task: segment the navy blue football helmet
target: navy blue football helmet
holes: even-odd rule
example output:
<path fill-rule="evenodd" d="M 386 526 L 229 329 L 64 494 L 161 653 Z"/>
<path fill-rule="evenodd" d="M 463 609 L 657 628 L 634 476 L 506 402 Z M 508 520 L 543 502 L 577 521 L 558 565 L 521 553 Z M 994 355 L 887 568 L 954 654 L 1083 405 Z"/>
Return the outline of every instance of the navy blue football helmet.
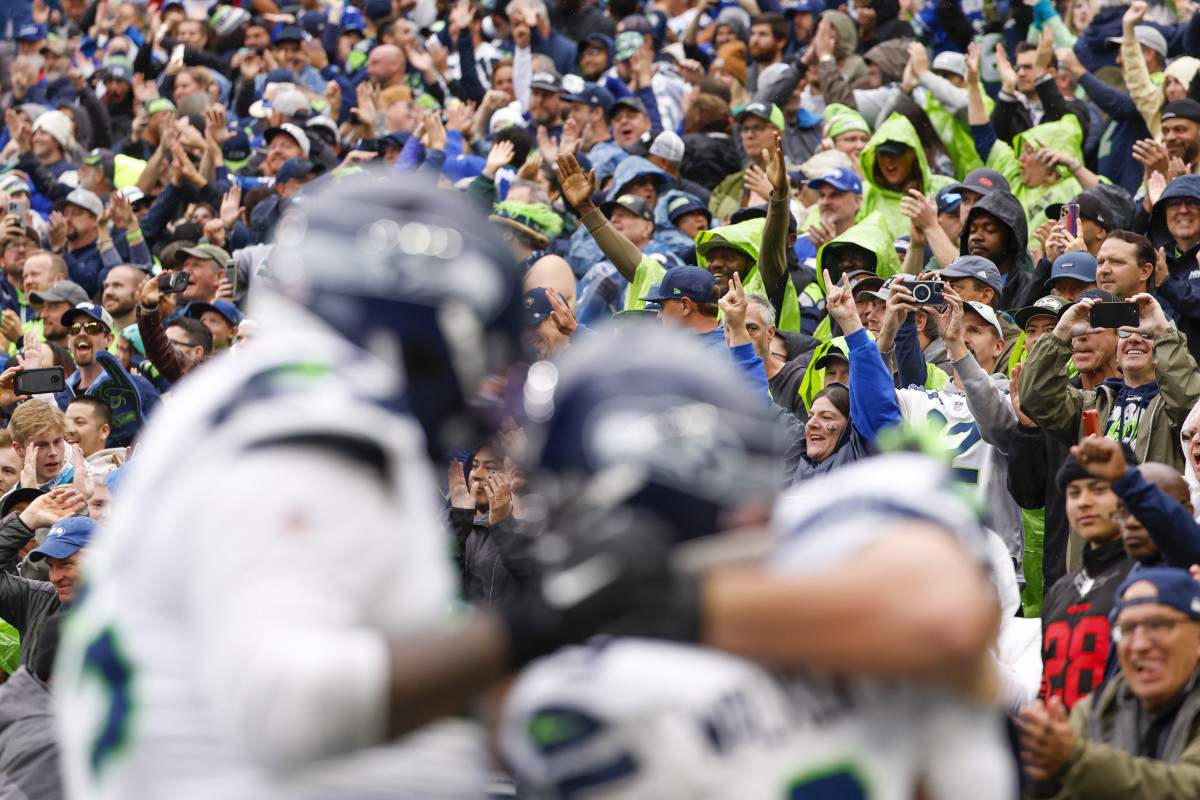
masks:
<path fill-rule="evenodd" d="M 691 337 L 649 322 L 618 331 L 612 336 L 593 336 L 572 347 L 556 362 L 538 362 L 530 368 L 523 391 L 529 441 L 528 466 L 534 491 L 543 501 L 551 525 L 557 527 L 567 518 L 603 516 L 623 507 L 649 514 L 665 527 L 671 540 L 678 542 L 715 533 L 730 527 L 729 513 L 754 505 L 768 513 L 783 481 L 778 437 L 769 397 L 752 392 L 750 383 L 723 358 Z"/>
<path fill-rule="evenodd" d="M 523 274 L 506 245 L 465 196 L 440 190 L 421 178 L 380 179 L 364 174 L 329 183 L 325 191 L 289 208 L 280 221 L 276 236 L 278 248 L 272 259 L 271 284 L 276 291 L 309 309 L 352 343 L 386 359 L 399 360 L 405 384 L 397 405 L 412 413 L 424 428 L 431 455 L 437 458 L 450 447 L 477 435 L 464 423 L 479 416 L 467 414 L 484 377 L 517 361 L 521 346 L 522 320 L 520 300 Z"/>

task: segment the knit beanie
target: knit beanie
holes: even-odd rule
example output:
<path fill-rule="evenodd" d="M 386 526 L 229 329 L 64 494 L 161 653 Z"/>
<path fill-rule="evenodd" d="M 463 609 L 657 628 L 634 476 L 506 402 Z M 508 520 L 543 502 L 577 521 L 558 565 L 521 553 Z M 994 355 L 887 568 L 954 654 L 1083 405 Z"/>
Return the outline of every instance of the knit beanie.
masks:
<path fill-rule="evenodd" d="M 1065 492 L 1068 485 L 1073 481 L 1092 478 L 1091 474 L 1080 464 L 1073 455 L 1068 454 L 1055 476 L 1055 483 L 1059 491 Z M 1121 447 L 1127 465 L 1135 466 L 1139 463 L 1135 454 L 1128 444 L 1122 442 Z"/>
<path fill-rule="evenodd" d="M 47 112 L 39 117 L 33 124 L 32 132 L 43 130 L 50 134 L 59 144 L 64 151 L 70 147 L 73 141 L 73 124 L 71 120 L 65 113 L 56 110 Z"/>
<path fill-rule="evenodd" d="M 718 69 L 728 73 L 745 85 L 747 81 L 746 48 L 745 44 L 739 40 L 733 40 L 720 47 L 715 58 L 710 66 L 710 73 Z"/>
<path fill-rule="evenodd" d="M 827 121 L 827 127 L 826 136 L 832 139 L 844 133 L 852 131 L 862 131 L 870 134 L 870 129 L 862 115 L 856 110 L 842 104 L 832 104 L 826 107 L 824 116 Z"/>

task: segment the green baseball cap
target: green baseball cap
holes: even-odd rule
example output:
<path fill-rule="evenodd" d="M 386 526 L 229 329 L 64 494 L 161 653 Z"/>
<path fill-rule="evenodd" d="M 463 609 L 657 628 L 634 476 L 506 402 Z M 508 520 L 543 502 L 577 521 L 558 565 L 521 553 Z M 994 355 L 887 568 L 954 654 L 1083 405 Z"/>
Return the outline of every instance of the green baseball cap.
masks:
<path fill-rule="evenodd" d="M 755 101 L 745 105 L 736 111 L 736 118 L 738 122 L 743 121 L 746 116 L 753 115 L 770 123 L 782 131 L 786 126 L 783 113 L 777 105 Z"/>

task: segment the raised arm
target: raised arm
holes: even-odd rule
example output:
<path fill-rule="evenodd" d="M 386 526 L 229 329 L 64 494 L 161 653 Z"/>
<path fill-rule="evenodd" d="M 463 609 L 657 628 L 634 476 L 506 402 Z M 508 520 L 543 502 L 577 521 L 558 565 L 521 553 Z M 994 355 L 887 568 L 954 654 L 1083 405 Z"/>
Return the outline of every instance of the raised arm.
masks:
<path fill-rule="evenodd" d="M 763 160 L 766 165 L 766 173 L 772 185 L 766 219 L 763 230 L 759 253 L 758 268 L 769 297 L 777 296 L 779 288 L 787 278 L 786 248 L 788 223 L 790 212 L 788 205 L 788 180 L 782 148 L 782 135 L 776 132 L 773 147 L 762 151 Z"/>
<path fill-rule="evenodd" d="M 1014 434 L 1018 421 L 1008 397 L 982 368 L 968 349 L 963 338 L 964 308 L 963 301 L 951 287 L 947 286 L 943 289 L 948 306 L 939 314 L 938 323 L 939 330 L 947 346 L 947 352 L 953 366 L 960 379 L 967 402 L 983 439 L 1007 455 L 1011 448 Z"/>
<path fill-rule="evenodd" d="M 560 153 L 555 168 L 564 198 L 580 213 L 582 220 L 607 258 L 611 260 L 623 277 L 632 283 L 643 254 L 629 239 L 614 229 L 591 200 L 596 188 L 595 170 L 584 173 L 573 155 Z"/>
<path fill-rule="evenodd" d="M 1071 342 L 1072 338 L 1093 332 L 1089 320 L 1093 299 L 1085 298 L 1067 309 L 1053 331 L 1042 335 L 1035 344 L 1020 374 L 1018 381 L 1023 412 L 1051 435 L 1068 445 L 1078 443 L 1081 416 L 1084 409 L 1095 408 L 1095 393 L 1075 388 L 1069 384 L 1067 366 L 1073 353 Z"/>

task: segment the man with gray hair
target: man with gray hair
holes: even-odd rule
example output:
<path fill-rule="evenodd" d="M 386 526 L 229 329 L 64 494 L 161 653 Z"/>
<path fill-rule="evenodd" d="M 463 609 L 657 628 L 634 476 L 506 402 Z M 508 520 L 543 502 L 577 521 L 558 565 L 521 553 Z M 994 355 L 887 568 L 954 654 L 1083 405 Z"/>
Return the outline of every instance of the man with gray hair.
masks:
<path fill-rule="evenodd" d="M 808 358 L 802 358 L 790 361 L 772 351 L 771 343 L 775 340 L 777 314 L 768 299 L 758 294 L 750 294 L 746 296 L 747 306 L 745 325 L 755 352 L 763 361 L 772 400 L 777 405 L 801 419 L 806 416 L 804 406 L 799 394 L 799 387 L 804 374 Z M 730 340 L 730 332 L 726 325 L 726 340 Z"/>

